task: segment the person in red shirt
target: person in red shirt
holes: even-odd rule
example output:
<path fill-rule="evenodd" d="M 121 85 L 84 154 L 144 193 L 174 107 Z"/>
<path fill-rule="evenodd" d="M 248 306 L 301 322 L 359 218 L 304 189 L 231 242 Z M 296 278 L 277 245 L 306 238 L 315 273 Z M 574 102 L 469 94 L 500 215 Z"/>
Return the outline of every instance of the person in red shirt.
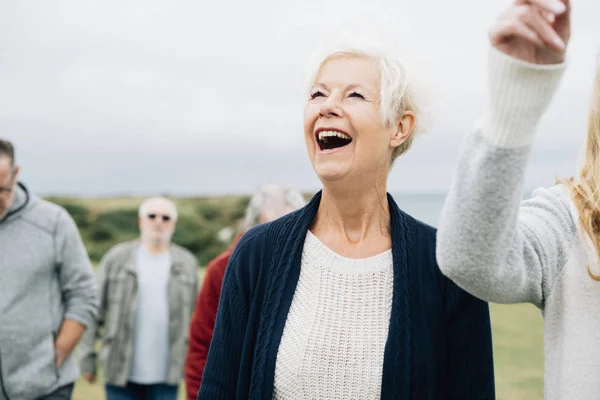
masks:
<path fill-rule="evenodd" d="M 219 255 L 208 264 L 201 289 L 198 295 L 190 327 L 189 343 L 185 366 L 185 381 L 188 400 L 196 400 L 201 383 L 215 324 L 222 284 L 226 267 L 230 256 L 243 233 L 237 236 L 228 250 Z M 244 230 L 249 229 L 256 225 L 272 221 L 305 205 L 305 201 L 300 192 L 278 184 L 268 184 L 260 187 L 253 195 L 247 208 L 244 223 Z"/>

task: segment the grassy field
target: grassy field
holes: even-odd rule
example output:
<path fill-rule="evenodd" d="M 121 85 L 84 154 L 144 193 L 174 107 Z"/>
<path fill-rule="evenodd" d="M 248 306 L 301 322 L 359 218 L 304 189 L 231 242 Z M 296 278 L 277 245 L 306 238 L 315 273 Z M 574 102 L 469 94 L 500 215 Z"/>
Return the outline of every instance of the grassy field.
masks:
<path fill-rule="evenodd" d="M 492 305 L 492 319 L 494 343 L 497 395 L 498 400 L 529 400 L 542 399 L 543 377 L 543 338 L 542 319 L 539 311 L 531 305 Z M 104 400 L 104 394 L 101 384 L 90 385 L 85 382 L 77 382 L 74 395 L 74 400 Z M 183 386 L 180 391 L 180 398 L 184 399 Z"/>

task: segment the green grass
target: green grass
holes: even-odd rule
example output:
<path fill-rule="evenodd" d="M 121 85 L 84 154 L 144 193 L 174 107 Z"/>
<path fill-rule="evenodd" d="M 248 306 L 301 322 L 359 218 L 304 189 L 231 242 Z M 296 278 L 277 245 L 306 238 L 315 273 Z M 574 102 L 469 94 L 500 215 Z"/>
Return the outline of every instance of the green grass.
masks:
<path fill-rule="evenodd" d="M 491 309 L 494 345 L 497 396 L 498 400 L 539 399 L 543 398 L 543 366 L 544 362 L 543 349 L 543 322 L 540 311 L 532 305 L 492 305 Z"/>
<path fill-rule="evenodd" d="M 543 392 L 543 328 L 541 315 L 538 309 L 530 305 L 492 305 L 491 309 L 494 343 L 497 394 L 497 400 L 520 400 L 541 399 Z M 81 381 L 76 384 L 73 400 L 105 400 L 102 383 L 90 385 L 85 382 Z M 185 399 L 183 384 L 180 390 L 180 399 Z"/>

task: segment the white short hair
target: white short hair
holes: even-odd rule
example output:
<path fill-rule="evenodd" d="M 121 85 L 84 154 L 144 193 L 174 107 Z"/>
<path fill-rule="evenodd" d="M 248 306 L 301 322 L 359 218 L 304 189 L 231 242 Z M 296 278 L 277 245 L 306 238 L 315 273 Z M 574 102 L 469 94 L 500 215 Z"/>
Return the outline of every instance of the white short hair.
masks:
<path fill-rule="evenodd" d="M 148 198 L 143 201 L 139 208 L 138 215 L 141 216 L 147 215 L 149 207 L 154 203 L 160 202 L 167 205 L 171 210 L 171 215 L 175 221 L 178 219 L 178 212 L 176 207 L 174 203 L 170 200 L 166 198 L 162 197 L 151 197 L 153 198 Z"/>
<path fill-rule="evenodd" d="M 383 38 L 372 32 L 357 34 L 358 33 L 330 32 L 313 53 L 310 60 L 308 72 L 308 84 L 309 88 L 313 86 L 316 78 L 323 65 L 329 60 L 337 58 L 361 58 L 371 60 L 378 68 L 380 75 L 380 105 L 383 123 L 388 125 L 397 123 L 405 111 L 412 111 L 415 116 L 415 125 L 409 138 L 392 153 L 391 164 L 399 156 L 407 151 L 410 147 L 414 138 L 429 129 L 431 122 L 431 86 L 418 71 L 422 70 L 421 65 L 417 66 L 418 60 L 416 53 L 407 47 L 403 47 L 398 43 L 389 42 L 389 38 Z"/>
<path fill-rule="evenodd" d="M 262 186 L 253 194 L 247 207 L 244 222 L 244 229 L 249 229 L 259 224 L 261 215 L 268 211 L 281 210 L 288 208 L 295 210 L 303 207 L 306 203 L 303 196 L 299 191 L 282 185 L 270 183 Z"/>

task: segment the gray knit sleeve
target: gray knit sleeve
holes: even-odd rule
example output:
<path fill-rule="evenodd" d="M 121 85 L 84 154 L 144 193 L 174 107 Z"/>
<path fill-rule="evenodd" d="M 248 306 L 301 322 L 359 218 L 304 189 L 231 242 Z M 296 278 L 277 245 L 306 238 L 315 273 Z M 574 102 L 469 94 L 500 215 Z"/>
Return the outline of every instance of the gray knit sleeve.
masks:
<path fill-rule="evenodd" d="M 560 82 L 565 65 L 534 65 L 515 60 L 493 49 L 488 64 L 489 96 L 481 128 L 467 136 L 460 155 L 458 169 L 446 200 L 440 221 L 437 242 L 437 259 L 442 272 L 461 287 L 476 296 L 488 301 L 503 303 L 530 302 L 541 308 L 568 257 L 570 244 L 578 232 L 571 210 L 571 201 L 567 189 L 560 186 L 536 191 L 532 199 L 522 203 L 525 171 L 538 124 Z"/>
<path fill-rule="evenodd" d="M 529 148 L 505 149 L 495 147 L 478 131 L 467 138 L 462 153 L 456 178 L 448 194 L 439 226 L 437 244 L 437 259 L 442 272 L 461 287 L 474 295 L 487 301 L 502 303 L 530 302 L 541 308 L 563 266 L 567 263 L 571 244 L 577 233 L 577 225 L 570 210 L 570 201 L 567 188 L 560 186 L 536 190 L 531 199 L 521 202 L 523 190 L 523 177 L 529 152 Z"/>

